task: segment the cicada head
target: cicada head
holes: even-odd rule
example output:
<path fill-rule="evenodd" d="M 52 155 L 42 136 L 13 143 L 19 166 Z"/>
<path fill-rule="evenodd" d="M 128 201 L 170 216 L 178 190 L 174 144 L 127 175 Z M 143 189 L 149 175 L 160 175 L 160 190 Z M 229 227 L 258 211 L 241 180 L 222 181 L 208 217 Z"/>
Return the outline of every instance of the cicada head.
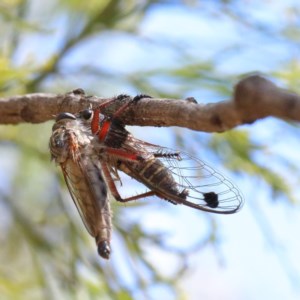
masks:
<path fill-rule="evenodd" d="M 61 163 L 65 162 L 69 158 L 75 159 L 79 154 L 79 150 L 84 148 L 88 144 L 90 143 L 90 139 L 87 133 L 88 131 L 81 121 L 74 114 L 64 112 L 59 114 L 56 118 L 55 123 L 52 128 L 52 134 L 50 138 L 49 145 L 52 159 L 57 163 Z"/>

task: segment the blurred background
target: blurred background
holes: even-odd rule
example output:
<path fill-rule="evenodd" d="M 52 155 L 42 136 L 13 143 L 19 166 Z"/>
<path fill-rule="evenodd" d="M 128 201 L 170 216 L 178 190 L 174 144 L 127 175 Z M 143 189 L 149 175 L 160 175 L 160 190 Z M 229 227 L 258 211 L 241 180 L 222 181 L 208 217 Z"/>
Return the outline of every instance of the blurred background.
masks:
<path fill-rule="evenodd" d="M 61 172 L 50 160 L 48 142 L 53 122 L 33 125 L 0 126 L 0 299 L 250 299 L 300 299 L 300 244 L 298 236 L 300 226 L 299 155 L 299 125 L 270 118 L 222 134 L 208 134 L 180 128 L 127 128 L 136 136 L 145 140 L 145 129 L 148 142 L 185 150 L 192 153 L 229 177 L 239 187 L 245 198 L 245 205 L 239 213 L 226 216 L 208 214 L 163 202 L 139 201 L 125 206 L 112 200 L 114 224 L 111 259 L 107 262 L 97 256 L 94 240 L 87 233 L 66 188 Z M 300 60 L 300 1 L 216 0 L 212 1 L 82 0 L 0 0 L 0 97 L 35 92 L 64 93 L 79 87 L 89 94 L 108 97 L 124 93 L 132 95 L 143 93 L 158 97 L 178 98 L 195 97 L 200 104 L 230 99 L 235 84 L 242 78 L 254 72 L 260 72 L 281 87 L 299 92 Z"/>

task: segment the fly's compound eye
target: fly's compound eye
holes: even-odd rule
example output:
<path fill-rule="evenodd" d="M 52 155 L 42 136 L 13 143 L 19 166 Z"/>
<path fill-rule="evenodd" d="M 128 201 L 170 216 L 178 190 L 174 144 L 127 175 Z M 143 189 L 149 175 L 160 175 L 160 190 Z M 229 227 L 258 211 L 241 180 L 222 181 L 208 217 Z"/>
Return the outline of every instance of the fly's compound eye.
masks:
<path fill-rule="evenodd" d="M 85 110 L 84 110 L 79 113 L 81 118 L 86 119 L 84 120 L 89 120 L 91 119 L 93 115 L 93 111 L 91 109 L 87 109 Z"/>
<path fill-rule="evenodd" d="M 61 113 L 57 115 L 55 121 L 56 119 L 56 123 L 57 122 L 63 119 L 71 119 L 76 120 L 76 118 L 73 114 L 66 112 L 62 112 L 64 113 Z"/>

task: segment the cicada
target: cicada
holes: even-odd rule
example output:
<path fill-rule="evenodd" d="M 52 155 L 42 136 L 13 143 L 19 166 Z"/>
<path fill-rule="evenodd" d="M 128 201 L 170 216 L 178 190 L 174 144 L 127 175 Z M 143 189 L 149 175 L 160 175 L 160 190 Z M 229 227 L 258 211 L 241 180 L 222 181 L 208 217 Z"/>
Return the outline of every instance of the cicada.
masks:
<path fill-rule="evenodd" d="M 134 98 L 124 95 L 120 95 L 114 100 L 110 100 L 100 105 L 95 109 L 87 109 L 75 115 L 64 113 L 58 116 L 50 142 L 52 154 L 61 166 L 69 189 L 75 203 L 90 233 L 96 237 L 99 254 L 103 257 L 108 258 L 110 250 L 110 221 L 109 204 L 107 200 L 106 188 L 117 201 L 127 202 L 149 197 L 162 199 L 174 204 L 181 204 L 199 210 L 221 214 L 231 214 L 237 212 L 243 204 L 243 199 L 237 187 L 221 174 L 201 160 L 181 151 L 177 151 L 149 143 L 136 138 L 126 129 L 124 124 L 120 121 L 120 117 L 128 107 L 143 98 L 149 96 L 141 95 Z M 146 191 L 137 195 L 124 197 L 119 191 L 124 173 L 146 187 Z M 74 160 L 72 144 L 67 139 L 64 143 L 58 130 L 63 131 L 65 136 L 70 136 L 66 130 L 66 124 L 70 125 L 69 131 L 74 135 L 75 127 L 86 140 L 81 142 L 77 136 L 77 143 L 83 147 L 76 147 L 78 153 Z M 83 178 L 81 190 L 90 188 L 89 197 L 82 192 L 80 194 L 71 174 L 71 168 L 65 169 L 68 164 L 72 165 L 77 164 L 77 170 Z M 105 107 L 118 100 L 126 100 L 115 113 L 108 117 L 101 113 Z M 60 145 L 66 145 L 65 155 L 60 150 L 58 156 L 56 153 L 57 149 L 65 148 Z M 70 160 L 62 162 L 56 157 L 66 157 Z M 108 255 L 103 255 L 102 247 L 107 250 Z M 88 179 L 92 173 L 97 180 Z M 90 230 L 96 226 L 99 231 Z M 90 172 L 86 169 L 90 165 Z M 106 228 L 107 234 L 103 234 Z M 107 209 L 105 213 L 103 207 Z"/>
<path fill-rule="evenodd" d="M 61 168 L 68 188 L 72 198 L 89 233 L 95 238 L 99 255 L 104 258 L 108 259 L 110 255 L 111 226 L 111 214 L 110 205 L 107 195 L 107 188 L 98 158 L 98 156 L 93 150 L 91 146 L 92 135 L 82 120 L 82 118 L 69 113 L 61 113 L 56 117 L 56 121 L 52 129 L 52 133 L 49 144 L 52 158 Z"/>

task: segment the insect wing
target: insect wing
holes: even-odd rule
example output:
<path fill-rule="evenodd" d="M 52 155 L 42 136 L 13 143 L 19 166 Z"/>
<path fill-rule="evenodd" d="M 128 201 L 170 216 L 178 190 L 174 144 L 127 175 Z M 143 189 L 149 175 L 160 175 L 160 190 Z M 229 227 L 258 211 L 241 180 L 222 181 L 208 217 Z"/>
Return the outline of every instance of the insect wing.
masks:
<path fill-rule="evenodd" d="M 243 198 L 237 187 L 223 175 L 202 161 L 184 152 L 180 152 L 179 157 L 163 157 L 162 160 L 173 176 L 178 184 L 179 188 L 185 189 L 187 192 L 187 196 L 183 204 L 197 209 L 215 213 L 228 214 L 237 212 L 241 207 L 243 203 Z"/>
<path fill-rule="evenodd" d="M 105 259 L 109 259 L 111 251 L 110 247 L 111 233 L 111 219 L 110 204 L 107 197 L 107 191 L 106 184 L 102 175 L 102 170 L 91 145 L 91 136 L 87 127 L 82 120 L 78 119 L 75 115 L 68 113 L 61 113 L 56 117 L 56 121 L 52 128 L 52 134 L 50 138 L 49 145 L 52 159 L 61 166 L 64 177 L 70 193 L 85 226 L 88 232 L 95 238 L 99 255 Z"/>
<path fill-rule="evenodd" d="M 176 186 L 170 183 L 170 188 L 159 189 L 159 181 L 156 186 L 153 178 L 153 185 L 149 186 L 144 178 L 136 172 L 136 167 L 134 163 L 124 162 L 125 167 L 120 164 L 120 169 L 128 175 L 145 184 L 150 190 L 154 191 L 158 195 L 164 194 L 168 196 L 161 197 L 175 204 L 182 204 L 196 209 L 214 213 L 225 214 L 229 214 L 237 212 L 243 204 L 243 198 L 238 188 L 233 183 L 220 173 L 201 160 L 192 156 L 187 153 L 177 151 L 151 144 L 138 140 L 131 136 L 129 136 L 126 147 L 132 146 L 140 153 L 146 157 L 147 164 L 147 157 L 154 156 L 155 159 L 151 166 L 153 173 L 160 173 L 166 176 L 171 176 L 176 183 Z M 174 187 L 178 190 L 178 196 L 174 195 Z M 186 196 L 177 198 L 180 194 Z"/>
<path fill-rule="evenodd" d="M 110 211 L 109 204 L 107 197 L 107 190 L 100 168 L 87 157 L 82 157 L 76 162 L 70 159 L 64 164 L 61 165 L 65 180 L 72 198 L 88 231 L 92 236 L 96 237 L 100 228 L 106 223 L 110 224 L 110 220 L 109 215 Z M 103 222 L 102 218 L 106 218 L 105 222 Z"/>

